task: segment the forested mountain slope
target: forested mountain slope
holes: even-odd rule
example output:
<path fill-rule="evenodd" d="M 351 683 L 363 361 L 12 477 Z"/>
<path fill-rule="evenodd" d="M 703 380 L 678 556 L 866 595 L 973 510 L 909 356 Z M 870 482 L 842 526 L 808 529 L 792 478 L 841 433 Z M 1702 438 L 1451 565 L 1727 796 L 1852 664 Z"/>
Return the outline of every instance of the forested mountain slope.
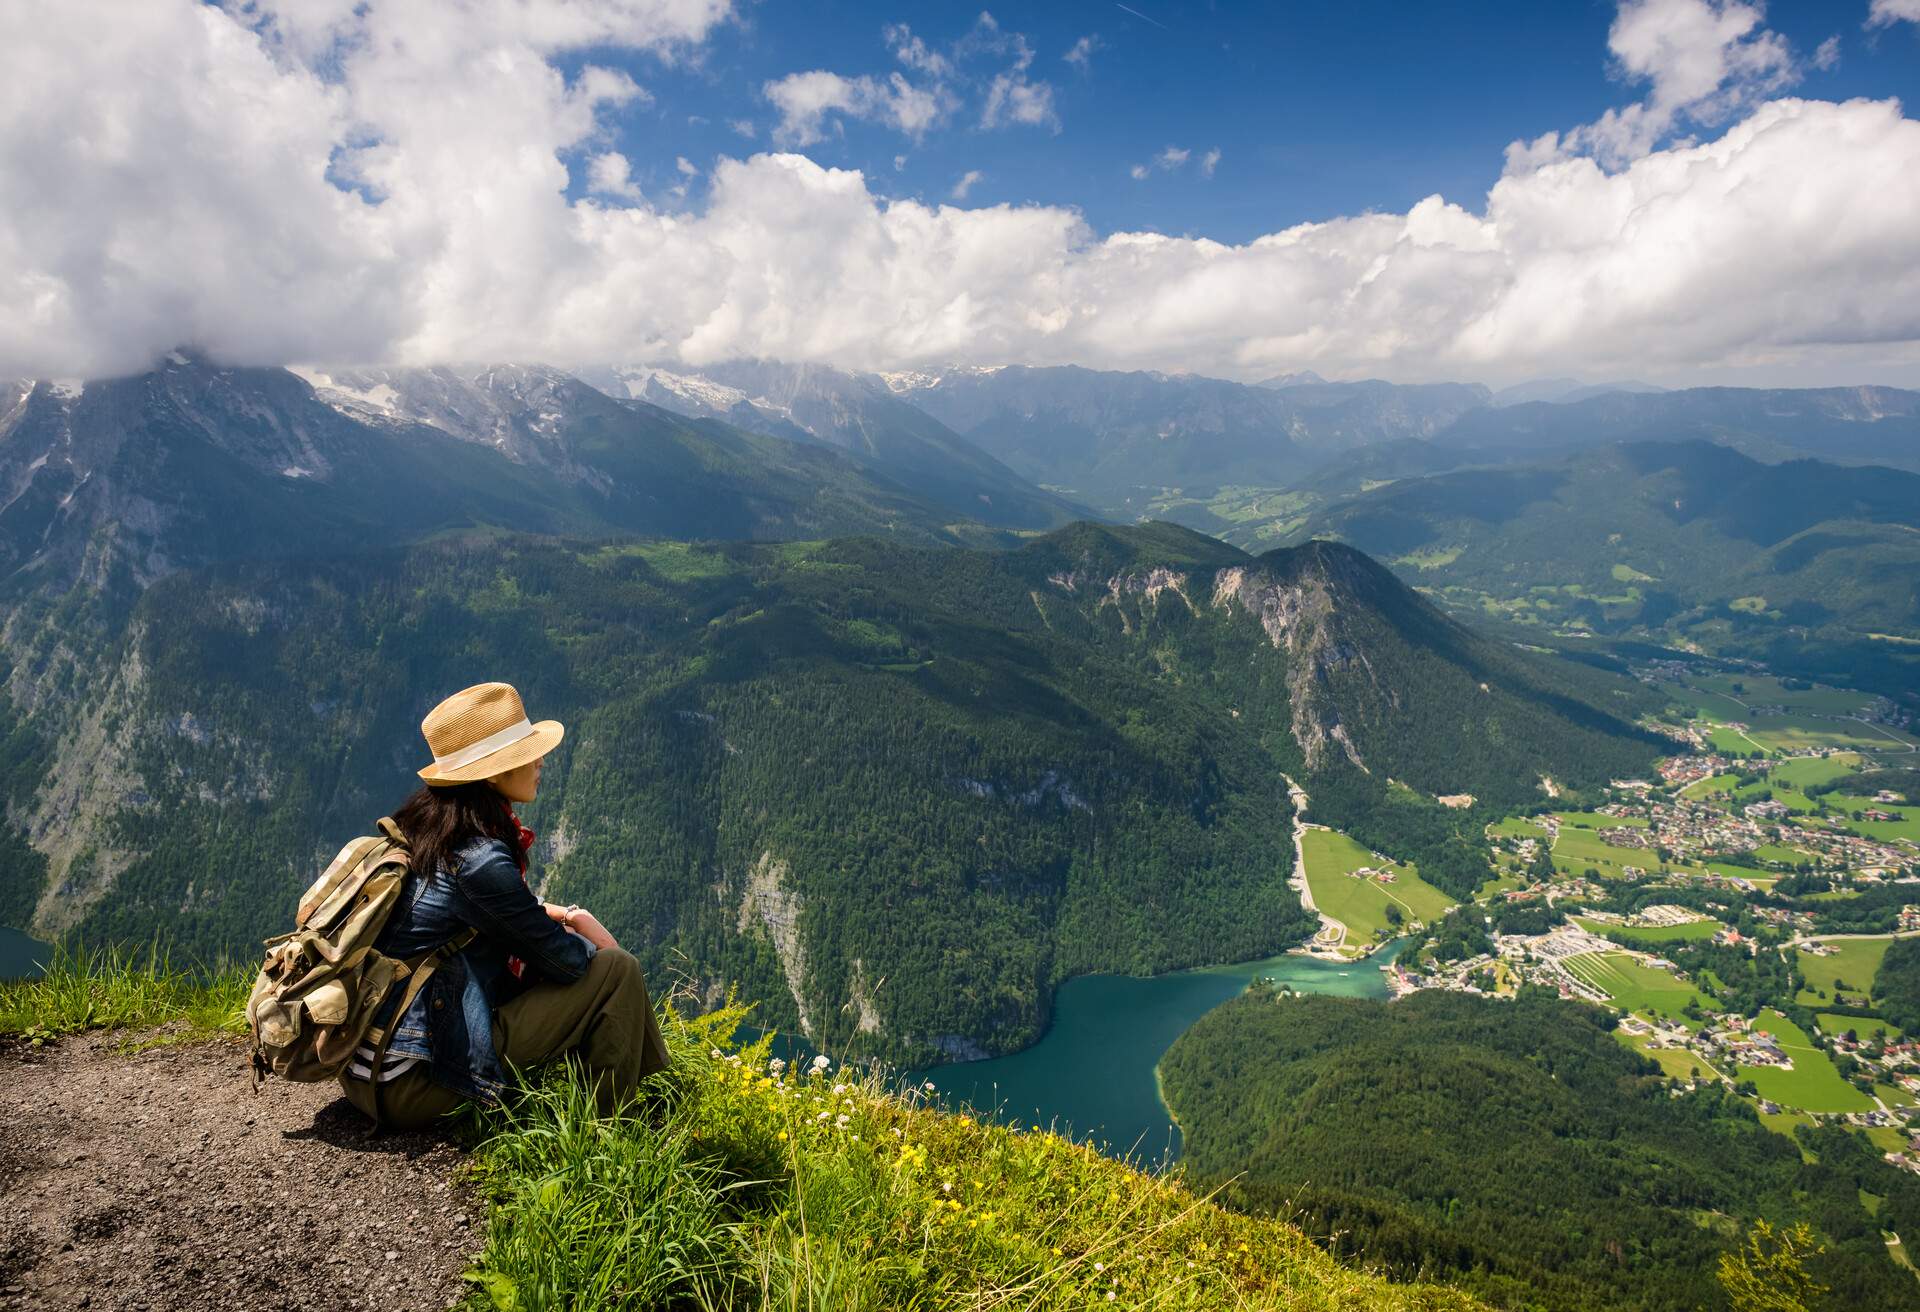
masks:
<path fill-rule="evenodd" d="M 532 813 L 554 896 L 594 906 L 654 967 L 768 1000 L 767 1018 L 835 1043 L 914 1060 L 1015 1047 L 1038 1036 L 1053 983 L 1086 970 L 1151 971 L 1275 952 L 1311 928 L 1286 884 L 1291 848 L 1284 772 L 1309 780 L 1318 819 L 1373 827 L 1367 841 L 1421 856 L 1478 828 L 1485 809 L 1532 798 L 1541 773 L 1577 786 L 1644 769 L 1656 748 L 1624 727 L 1638 690 L 1601 672 L 1539 659 L 1463 631 L 1355 550 L 1323 543 L 1257 558 L 1171 525 L 1115 530 L 1081 524 L 1011 552 L 907 549 L 875 539 L 772 546 L 465 538 L 320 562 L 267 561 L 178 573 L 148 590 L 121 637 L 101 641 L 72 687 L 51 640 L 15 661 L 0 921 L 146 940 L 157 930 L 196 951 L 244 950 L 280 925 L 315 864 L 400 799 L 419 761 L 418 719 L 441 695 L 483 677 L 512 678 L 537 712 L 570 724 Z M 1484 801 L 1469 819 L 1386 781 L 1424 793 L 1471 791 Z M 1461 878 L 1477 880 L 1485 860 L 1467 847 Z"/>
<path fill-rule="evenodd" d="M 1412 477 L 1333 503 L 1305 522 L 1297 537 L 1338 537 L 1390 562 L 1408 579 L 1460 609 L 1558 629 L 1606 633 L 1669 632 L 1713 648 L 1772 655 L 1781 643 L 1803 648 L 1816 642 L 1842 658 L 1849 647 L 1877 643 L 1884 659 L 1899 655 L 1879 635 L 1920 638 L 1920 474 L 1807 460 L 1765 465 L 1724 446 L 1699 441 L 1617 444 L 1543 464 Z"/>
<path fill-rule="evenodd" d="M 1717 1254 L 1737 1246 L 1755 1216 L 1783 1225 L 1802 1218 L 1817 1229 L 1827 1251 L 1809 1266 L 1837 1307 L 1920 1308 L 1920 1283 L 1893 1261 L 1849 1171 L 1804 1161 L 1792 1141 L 1762 1126 L 1749 1106 L 1714 1083 L 1676 1098 L 1654 1064 L 1615 1041 L 1606 1012 L 1533 992 L 1509 1002 L 1428 990 L 1391 1004 L 1324 997 L 1285 997 L 1258 990 L 1216 1009 L 1180 1038 L 1161 1063 L 1165 1092 L 1184 1129 L 1187 1168 L 1202 1185 L 1222 1185 L 1230 1205 L 1296 1218 L 1309 1233 L 1335 1236 L 1333 1248 L 1395 1274 L 1449 1280 L 1500 1307 L 1684 1312 L 1726 1306 L 1714 1278 Z"/>

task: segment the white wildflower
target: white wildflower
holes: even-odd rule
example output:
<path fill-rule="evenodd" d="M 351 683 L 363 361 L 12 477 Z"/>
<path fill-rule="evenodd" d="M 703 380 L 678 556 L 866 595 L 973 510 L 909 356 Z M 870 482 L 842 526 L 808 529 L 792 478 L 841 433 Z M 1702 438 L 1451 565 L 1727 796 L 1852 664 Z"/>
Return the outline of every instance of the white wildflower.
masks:
<path fill-rule="evenodd" d="M 823 1073 L 830 1069 L 832 1064 L 828 1058 L 824 1055 L 817 1055 L 813 1058 L 812 1065 L 812 1071 Z"/>

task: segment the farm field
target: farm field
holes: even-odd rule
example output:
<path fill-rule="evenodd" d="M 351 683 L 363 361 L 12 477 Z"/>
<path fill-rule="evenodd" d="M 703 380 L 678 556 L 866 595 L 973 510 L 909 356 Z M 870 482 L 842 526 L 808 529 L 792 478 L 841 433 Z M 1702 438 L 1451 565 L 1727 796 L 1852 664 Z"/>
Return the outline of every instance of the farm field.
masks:
<path fill-rule="evenodd" d="M 1815 1016 L 1818 1028 L 1824 1033 L 1830 1035 L 1843 1035 L 1851 1029 L 1863 1040 L 1869 1037 L 1877 1030 L 1885 1030 L 1891 1038 L 1900 1032 L 1884 1020 L 1846 1015 L 1829 1012 L 1818 1012 Z"/>
<path fill-rule="evenodd" d="M 1308 829 L 1304 836 L 1305 876 L 1318 909 L 1347 926 L 1349 941 L 1363 946 L 1377 934 L 1393 932 L 1386 915 L 1388 907 L 1397 905 L 1406 921 L 1431 921 L 1455 904 L 1453 899 L 1419 878 L 1412 865 L 1380 861 L 1370 850 L 1342 833 L 1321 829 Z M 1368 866 L 1393 870 L 1396 877 L 1391 885 L 1353 877 L 1348 872 Z"/>
<path fill-rule="evenodd" d="M 1668 971 L 1643 965 L 1628 953 L 1622 951 L 1580 954 L 1566 959 L 1564 966 L 1583 982 L 1606 993 L 1621 1008 L 1646 1016 L 1656 1016 L 1674 1020 L 1693 1031 L 1700 1026 L 1679 1014 L 1690 1000 L 1706 1004 L 1691 984 L 1680 980 Z"/>
<path fill-rule="evenodd" d="M 1835 950 L 1832 955 L 1818 956 L 1797 948 L 1798 963 L 1806 985 L 1795 999 L 1811 1009 L 1834 999 L 1839 980 L 1849 986 L 1845 991 L 1851 996 L 1868 996 L 1879 967 L 1892 940 L 1890 936 L 1855 939 L 1835 938 L 1829 943 Z M 1815 990 L 1824 990 L 1827 996 L 1822 999 Z"/>
<path fill-rule="evenodd" d="M 1739 701 L 1750 705 L 1770 705 L 1831 715 L 1855 714 L 1871 706 L 1875 698 L 1867 694 L 1829 687 L 1815 687 L 1803 690 L 1786 688 L 1776 677 L 1760 675 L 1714 675 L 1700 677 L 1692 681 L 1694 690 L 1722 701 Z"/>
<path fill-rule="evenodd" d="M 1631 937 L 1655 942 L 1696 941 L 1707 939 L 1722 927 L 1721 922 L 1711 919 L 1679 925 L 1661 926 L 1627 926 L 1575 916 L 1570 918 L 1577 924 L 1593 933 L 1603 935 L 1615 931 Z"/>
<path fill-rule="evenodd" d="M 1753 1022 L 1755 1030 L 1769 1032 L 1794 1064 L 1792 1071 L 1768 1066 L 1736 1067 L 1734 1078 L 1751 1080 L 1762 1096 L 1786 1107 L 1808 1112 L 1842 1112 L 1871 1110 L 1874 1104 L 1868 1096 L 1844 1080 L 1826 1053 L 1813 1046 L 1811 1039 L 1781 1013 L 1768 1009 Z"/>
<path fill-rule="evenodd" d="M 1750 721 L 1747 736 L 1769 751 L 1788 752 L 1810 748 L 1831 747 L 1851 749 L 1884 749 L 1911 746 L 1914 740 L 1890 728 L 1863 723 L 1796 716 L 1756 717 Z"/>
<path fill-rule="evenodd" d="M 1841 793 L 1829 793 L 1820 798 L 1835 812 L 1843 813 L 1847 829 L 1861 836 L 1881 841 L 1904 839 L 1920 843 L 1920 804 L 1908 803 L 1897 804 L 1876 802 L 1869 798 Z M 1852 820 L 1851 812 L 1877 809 L 1901 816 L 1900 820 L 1888 821 Z"/>

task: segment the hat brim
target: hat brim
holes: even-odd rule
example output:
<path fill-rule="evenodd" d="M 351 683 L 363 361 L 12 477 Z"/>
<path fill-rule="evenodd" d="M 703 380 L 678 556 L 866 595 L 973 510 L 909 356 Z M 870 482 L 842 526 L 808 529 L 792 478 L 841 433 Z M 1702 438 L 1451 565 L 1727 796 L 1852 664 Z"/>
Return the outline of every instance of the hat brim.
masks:
<path fill-rule="evenodd" d="M 435 785 L 475 782 L 508 772 L 546 755 L 563 740 L 564 726 L 558 721 L 547 720 L 534 723 L 532 734 L 464 766 L 440 773 L 431 764 L 417 772 L 426 784 Z"/>

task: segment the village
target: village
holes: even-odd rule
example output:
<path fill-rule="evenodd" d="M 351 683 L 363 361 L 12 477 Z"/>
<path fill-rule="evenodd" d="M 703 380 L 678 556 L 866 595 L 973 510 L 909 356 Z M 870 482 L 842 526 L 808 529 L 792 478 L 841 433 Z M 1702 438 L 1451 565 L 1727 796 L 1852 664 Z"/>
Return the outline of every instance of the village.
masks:
<path fill-rule="evenodd" d="M 1894 935 L 1920 933 L 1920 842 L 1885 830 L 1899 827 L 1916 800 L 1882 789 L 1833 813 L 1788 781 L 1770 797 L 1763 781 L 1807 776 L 1839 753 L 1818 749 L 1760 760 L 1727 756 L 1700 745 L 1659 764 L 1657 780 L 1617 780 L 1591 812 L 1542 814 L 1490 828 L 1501 875 L 1477 899 L 1485 922 L 1484 949 L 1451 961 L 1426 953 L 1407 954 L 1387 972 L 1395 996 L 1427 988 L 1509 997 L 1528 984 L 1616 1011 L 1621 1039 L 1653 1059 L 1680 1089 L 1716 1080 L 1750 1099 L 1758 1114 L 1785 1123 L 1844 1123 L 1870 1132 L 1889 1163 L 1920 1174 L 1920 1045 L 1862 1007 L 1872 974 L 1833 991 L 1780 1002 L 1806 1021 L 1815 1006 L 1843 1008 L 1804 1029 L 1770 1006 L 1753 1015 L 1716 1008 L 1717 990 L 1701 986 L 1666 953 L 1699 943 L 1797 960 L 1807 979 L 1842 948 L 1822 940 L 1817 902 L 1768 896 L 1788 876 L 1817 877 L 1835 899 L 1877 885 L 1914 883 L 1913 901 L 1899 905 L 1889 934 L 1852 936 L 1882 945 Z M 1504 909 L 1531 906 L 1549 911 L 1545 932 L 1498 933 Z M 1859 832 L 1863 822 L 1883 826 L 1877 835 Z M 1674 900 L 1646 900 L 1664 887 Z M 1848 1006 L 1867 1011 L 1855 1026 Z"/>

